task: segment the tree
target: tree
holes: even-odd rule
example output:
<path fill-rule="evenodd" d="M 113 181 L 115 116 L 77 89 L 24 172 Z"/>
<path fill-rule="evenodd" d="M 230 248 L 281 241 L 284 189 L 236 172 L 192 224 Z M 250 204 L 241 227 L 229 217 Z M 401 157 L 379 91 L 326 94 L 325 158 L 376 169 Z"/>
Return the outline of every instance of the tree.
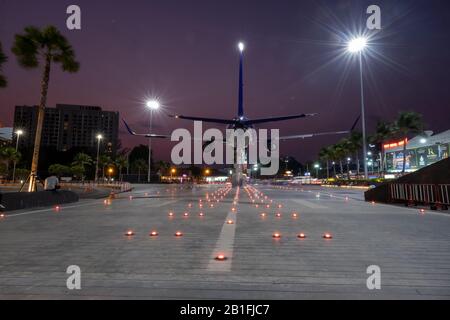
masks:
<path fill-rule="evenodd" d="M 0 88 L 3 88 L 7 86 L 7 81 L 5 77 L 2 73 L 2 64 L 6 62 L 7 61 L 7 57 L 6 56 L 3 52 L 1 42 L 0 44 Z"/>
<path fill-rule="evenodd" d="M 382 169 L 382 171 L 384 171 L 385 165 L 385 157 L 384 152 L 383 145 L 386 140 L 390 139 L 394 136 L 395 132 L 395 126 L 394 124 L 382 121 L 379 121 L 376 126 L 376 132 L 372 135 L 369 137 L 369 141 L 377 145 L 380 153 L 380 165 Z"/>
<path fill-rule="evenodd" d="M 146 161 L 143 159 L 137 159 L 133 162 L 133 166 L 138 172 L 138 182 L 140 182 L 141 170 L 145 170 L 147 167 L 147 161 Z"/>
<path fill-rule="evenodd" d="M 4 147 L 0 149 L 0 159 L 5 165 L 5 169 L 7 174 L 9 174 L 9 170 L 11 162 L 16 162 L 20 160 L 21 156 L 20 152 L 15 150 L 15 148 L 11 147 Z"/>
<path fill-rule="evenodd" d="M 350 153 L 355 155 L 355 158 L 357 162 L 357 176 L 359 176 L 360 169 L 359 152 L 361 149 L 363 145 L 363 137 L 361 133 L 356 131 L 352 131 L 349 138 L 348 139 L 348 150 Z M 367 156 L 368 155 L 363 155 L 363 162 Z"/>
<path fill-rule="evenodd" d="M 398 136 L 402 138 L 405 142 L 409 134 L 418 134 L 423 133 L 423 122 L 422 115 L 418 113 L 406 111 L 407 112 L 400 112 L 397 119 L 395 123 L 395 131 Z M 402 173 L 405 173 L 406 165 L 406 142 L 403 145 L 403 164 Z"/>
<path fill-rule="evenodd" d="M 59 164 L 54 164 L 50 166 L 49 166 L 48 170 L 50 174 L 52 174 L 58 176 L 62 176 L 67 175 L 72 173 L 71 170 L 71 168 L 67 166 Z"/>
<path fill-rule="evenodd" d="M 103 180 L 105 179 L 105 175 L 106 167 L 113 163 L 111 157 L 105 154 L 104 154 L 99 157 L 99 165 L 102 169 L 102 176 Z"/>
<path fill-rule="evenodd" d="M 86 170 L 84 169 L 86 168 L 81 165 L 73 165 L 70 169 L 72 173 L 75 177 L 80 178 L 83 182 L 84 180 L 85 172 Z"/>
<path fill-rule="evenodd" d="M 20 65 L 25 68 L 29 69 L 38 67 L 41 58 L 43 60 L 44 66 L 43 74 L 41 84 L 41 92 L 40 101 L 38 109 L 38 115 L 30 177 L 29 190 L 31 192 L 36 191 L 36 180 L 41 142 L 41 138 L 45 113 L 45 109 L 49 85 L 51 68 L 52 62 L 61 64 L 62 70 L 68 72 L 73 73 L 79 71 L 79 64 L 75 59 L 75 53 L 68 41 L 54 26 L 49 26 L 41 30 L 32 26 L 26 27 L 23 34 L 16 34 L 13 46 L 12 51 L 16 56 Z"/>
<path fill-rule="evenodd" d="M 127 167 L 128 163 L 127 157 L 124 155 L 119 155 L 114 162 L 115 165 L 118 169 L 119 174 L 119 178 L 122 182 L 122 169 L 125 167 Z"/>
<path fill-rule="evenodd" d="M 76 155 L 73 162 L 72 163 L 72 171 L 74 168 L 76 169 L 78 174 L 80 174 L 83 182 L 85 177 L 84 177 L 86 170 L 86 166 L 89 166 L 93 164 L 93 161 L 91 157 L 87 154 L 81 152 Z M 82 174 L 81 171 L 78 167 L 82 168 Z"/>
<path fill-rule="evenodd" d="M 326 162 L 327 175 L 327 179 L 329 179 L 330 175 L 329 168 L 329 162 L 331 158 L 333 152 L 331 147 L 323 147 L 319 152 L 319 159 Z"/>

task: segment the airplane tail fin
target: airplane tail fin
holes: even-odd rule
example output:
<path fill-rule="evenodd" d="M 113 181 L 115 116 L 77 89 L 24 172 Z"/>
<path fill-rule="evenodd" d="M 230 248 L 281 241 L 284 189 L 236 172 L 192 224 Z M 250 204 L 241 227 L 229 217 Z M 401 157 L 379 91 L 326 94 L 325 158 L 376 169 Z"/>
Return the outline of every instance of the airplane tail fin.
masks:
<path fill-rule="evenodd" d="M 242 117 L 244 116 L 243 101 L 243 50 L 241 50 L 240 53 L 239 75 L 239 88 L 238 113 L 238 117 Z"/>

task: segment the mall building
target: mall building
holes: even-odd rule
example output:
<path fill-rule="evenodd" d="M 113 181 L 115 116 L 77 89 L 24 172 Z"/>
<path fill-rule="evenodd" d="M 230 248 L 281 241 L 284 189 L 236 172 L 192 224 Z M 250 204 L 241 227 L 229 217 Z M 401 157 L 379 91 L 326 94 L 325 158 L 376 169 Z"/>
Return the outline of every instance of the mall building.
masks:
<path fill-rule="evenodd" d="M 441 160 L 449 157 L 450 139 L 450 129 L 439 134 L 435 134 L 431 131 L 425 131 L 423 134 L 406 141 L 406 172 L 412 172 Z M 403 148 L 405 141 L 397 141 L 399 142 L 386 143 L 382 146 L 385 152 L 386 166 L 388 172 L 392 173 L 401 172 L 403 168 Z"/>

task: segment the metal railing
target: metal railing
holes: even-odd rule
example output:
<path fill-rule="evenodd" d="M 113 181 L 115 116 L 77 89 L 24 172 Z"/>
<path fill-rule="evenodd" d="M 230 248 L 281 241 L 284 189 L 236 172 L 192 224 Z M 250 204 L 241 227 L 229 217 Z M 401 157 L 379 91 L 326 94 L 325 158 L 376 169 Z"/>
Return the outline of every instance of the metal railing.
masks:
<path fill-rule="evenodd" d="M 450 206 L 450 184 L 403 184 L 393 183 L 389 185 L 389 196 L 392 201 L 400 201 L 408 203 L 431 205 L 439 205 L 446 209 L 449 204 Z"/>

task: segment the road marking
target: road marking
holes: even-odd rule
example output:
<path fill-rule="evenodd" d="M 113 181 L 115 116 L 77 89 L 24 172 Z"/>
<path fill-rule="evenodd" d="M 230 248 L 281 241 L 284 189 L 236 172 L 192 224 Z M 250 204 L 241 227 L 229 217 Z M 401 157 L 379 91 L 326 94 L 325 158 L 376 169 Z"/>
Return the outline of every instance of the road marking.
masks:
<path fill-rule="evenodd" d="M 151 204 L 147 206 L 149 207 L 161 207 L 171 204 L 178 202 L 180 200 L 169 200 L 171 201 L 167 201 L 162 203 L 156 204 Z"/>
<path fill-rule="evenodd" d="M 315 203 L 307 200 L 299 199 L 295 199 L 291 200 L 293 201 L 300 204 L 312 209 L 328 209 L 328 207 L 321 205 Z"/>
<path fill-rule="evenodd" d="M 7 216 L 8 218 L 31 214 L 47 212 L 52 211 L 54 210 L 53 206 L 52 208 L 42 209 L 29 211 L 15 214 L 7 214 Z M 84 203 L 76 205 L 68 206 L 60 206 L 61 209 L 68 209 L 81 207 L 90 205 L 95 204 L 99 204 L 99 203 L 96 199 L 95 202 Z"/>
<path fill-rule="evenodd" d="M 219 238 L 217 242 L 214 250 L 211 255 L 207 270 L 217 272 L 231 272 L 233 253 L 235 236 L 237 221 L 237 214 L 231 211 L 229 211 L 222 228 Z M 219 254 L 223 254 L 228 259 L 224 261 L 218 261 L 214 258 Z M 235 198 L 239 197 L 239 186 L 236 192 Z M 235 222 L 232 224 L 228 224 L 227 221 L 232 220 Z"/>

